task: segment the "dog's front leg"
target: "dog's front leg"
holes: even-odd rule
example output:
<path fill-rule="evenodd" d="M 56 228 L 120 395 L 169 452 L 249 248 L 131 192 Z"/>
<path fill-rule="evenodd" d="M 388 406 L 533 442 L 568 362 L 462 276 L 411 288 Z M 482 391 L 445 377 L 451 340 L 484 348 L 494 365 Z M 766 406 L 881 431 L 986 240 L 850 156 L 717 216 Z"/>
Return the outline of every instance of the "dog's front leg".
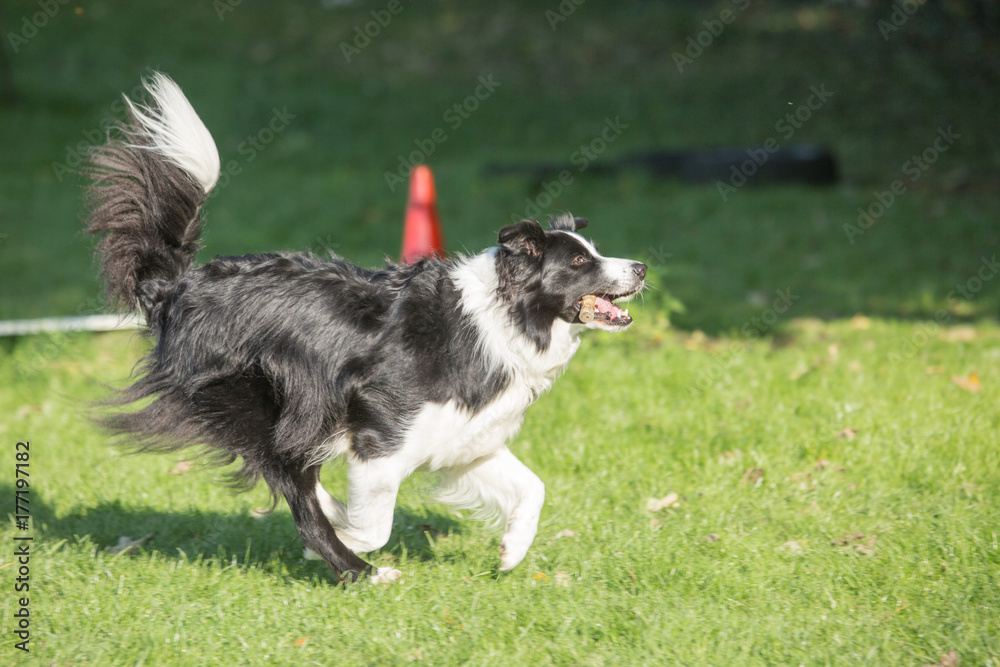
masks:
<path fill-rule="evenodd" d="M 347 525 L 347 506 L 338 499 L 328 493 L 319 480 L 317 480 L 316 493 L 323 513 L 338 532 L 342 531 Z"/>
<path fill-rule="evenodd" d="M 331 503 L 321 502 L 325 510 L 333 510 L 327 515 L 344 545 L 356 553 L 370 552 L 379 549 L 387 543 L 391 534 L 395 505 L 400 485 L 410 471 L 402 469 L 398 459 L 391 457 L 383 457 L 365 461 L 355 460 L 350 462 L 348 472 L 348 502 L 346 506 L 330 496 Z M 401 572 L 390 567 L 380 567 L 371 575 L 372 582 L 386 582 L 401 578 Z"/>
<path fill-rule="evenodd" d="M 509 510 L 505 532 L 500 545 L 501 560 L 500 571 L 509 571 L 519 564 L 526 555 L 536 536 L 541 510 L 544 504 L 545 488 L 542 480 L 505 448 L 497 466 L 501 477 L 517 483 L 516 504 Z"/>
<path fill-rule="evenodd" d="M 348 473 L 349 485 L 349 504 L 345 504 L 329 494 L 317 479 L 316 494 L 323 513 L 332 525 L 342 543 L 355 553 L 363 553 L 373 551 L 383 546 L 390 538 L 395 505 L 399 486 L 405 476 L 399 471 L 397 462 L 384 458 L 365 462 L 355 461 L 351 463 Z M 380 567 L 370 576 L 373 582 L 388 582 L 399 578 L 401 574 L 398 570 L 388 567 Z M 314 554 L 307 549 L 306 558 L 313 558 Z"/>
<path fill-rule="evenodd" d="M 451 487 L 441 500 L 468 505 L 477 500 L 481 504 L 499 509 L 506 520 L 505 531 L 500 544 L 501 560 L 500 571 L 508 571 L 517 566 L 524 558 L 536 535 L 541 510 L 544 503 L 545 490 L 543 481 L 513 455 L 506 446 L 494 453 L 477 460 L 470 465 L 446 475 L 446 482 Z"/>

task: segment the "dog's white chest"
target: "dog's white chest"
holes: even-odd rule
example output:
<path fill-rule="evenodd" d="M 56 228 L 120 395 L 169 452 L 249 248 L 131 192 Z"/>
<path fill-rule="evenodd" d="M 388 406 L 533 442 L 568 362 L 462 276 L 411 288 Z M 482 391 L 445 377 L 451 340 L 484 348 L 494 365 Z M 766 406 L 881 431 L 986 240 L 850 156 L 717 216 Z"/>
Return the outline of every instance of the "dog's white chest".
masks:
<path fill-rule="evenodd" d="M 474 413 L 451 402 L 444 404 L 428 404 L 421 409 L 407 433 L 403 453 L 417 467 L 422 467 L 432 470 L 466 465 L 477 459 L 497 451 L 516 435 L 522 424 L 526 410 L 538 395 L 522 385 L 508 389 L 482 410 Z"/>

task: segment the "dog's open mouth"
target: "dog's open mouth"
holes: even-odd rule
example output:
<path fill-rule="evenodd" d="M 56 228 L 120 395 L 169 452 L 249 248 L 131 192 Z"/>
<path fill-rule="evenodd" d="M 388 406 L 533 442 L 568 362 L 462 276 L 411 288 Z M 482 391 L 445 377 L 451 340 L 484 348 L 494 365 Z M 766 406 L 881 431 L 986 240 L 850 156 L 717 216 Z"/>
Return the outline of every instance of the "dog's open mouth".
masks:
<path fill-rule="evenodd" d="M 614 303 L 614 299 L 626 298 L 632 295 L 586 295 L 577 303 L 578 311 L 577 318 L 581 323 L 588 324 L 592 323 L 611 328 L 623 328 L 629 326 L 633 321 L 629 315 L 627 309 L 623 309 Z"/>

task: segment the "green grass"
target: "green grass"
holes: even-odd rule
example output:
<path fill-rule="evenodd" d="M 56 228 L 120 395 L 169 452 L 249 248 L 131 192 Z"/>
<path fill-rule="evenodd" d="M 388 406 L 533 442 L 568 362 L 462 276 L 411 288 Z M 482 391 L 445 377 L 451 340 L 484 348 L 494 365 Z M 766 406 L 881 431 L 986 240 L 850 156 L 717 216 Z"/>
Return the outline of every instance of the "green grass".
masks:
<path fill-rule="evenodd" d="M 33 648 L 40 664 L 258 664 L 268 655 L 277 664 L 391 664 L 421 657 L 431 664 L 928 664 L 954 648 L 967 664 L 984 664 L 998 654 L 1000 457 L 996 447 L 1000 328 L 978 325 L 973 336 L 945 329 L 909 358 L 889 359 L 915 327 L 876 321 L 867 330 L 809 320 L 791 321 L 783 347 L 662 332 L 654 316 L 624 336 L 589 338 L 570 371 L 531 411 L 514 449 L 547 483 L 547 502 L 535 547 L 513 573 L 498 575 L 498 536 L 421 499 L 432 480 L 418 476 L 404 486 L 391 540 L 373 559 L 402 569 L 405 579 L 390 586 L 336 586 L 323 565 L 301 560 L 301 546 L 285 506 L 268 518 L 252 519 L 252 509 L 267 503 L 263 489 L 236 496 L 215 484 L 217 469 L 170 473 L 178 458 L 120 456 L 84 421 L 74 398 L 99 395 L 99 384 L 126 375 L 138 349 L 125 334 L 31 340 L 4 357 L 0 400 L 13 417 L 2 430 L 8 443 L 30 437 L 34 536 L 32 571 Z M 114 557 L 104 551 L 123 535 L 138 537 L 157 532 L 142 554 Z M 875 538 L 873 555 L 832 543 L 855 531 Z M 966 392 L 949 379 L 976 371 L 984 379 L 980 393 Z M 649 513 L 646 502 L 673 492 L 680 495 L 680 507 Z M 328 486 L 343 490 L 342 470 L 327 469 Z M 41 365 L 47 342 L 60 346 L 57 357 Z M 4 613 L 4 651 L 10 647 L 10 613 Z M 758 483 L 744 473 L 753 467 L 764 471 Z"/>
<path fill-rule="evenodd" d="M 478 76 L 492 73 L 503 84 L 432 155 L 448 248 L 476 251 L 542 190 L 542 182 L 481 176 L 484 162 L 503 159 L 565 160 L 616 115 L 630 126 L 605 154 L 694 145 L 760 146 L 815 84 L 836 92 L 791 141 L 826 143 L 838 156 L 843 179 L 835 188 L 744 188 L 723 202 L 714 187 L 662 182 L 636 173 L 610 178 L 583 172 L 546 211 L 585 214 L 604 253 L 649 261 L 655 285 L 631 310 L 638 323 L 624 336 L 590 335 L 567 373 L 531 410 L 513 449 L 548 485 L 539 537 L 524 563 L 511 573 L 498 574 L 498 535 L 422 498 L 434 479 L 417 475 L 403 486 L 391 541 L 372 560 L 405 572 L 397 585 L 338 587 L 324 565 L 305 560 L 287 507 L 255 519 L 268 497 L 263 487 L 238 496 L 217 484 L 219 469 L 170 473 L 180 458 L 123 456 L 86 420 L 85 405 L 123 383 L 147 343 L 127 334 L 42 336 L 0 341 L 0 434 L 8 460 L 0 489 L 13 511 L 15 442 L 31 440 L 32 654 L 14 650 L 14 561 L 0 556 L 0 662 L 31 665 L 437 664 L 925 665 L 954 649 L 965 665 L 1000 665 L 1000 326 L 1000 280 L 976 277 L 1000 246 L 995 42 L 945 14 L 969 3 L 924 7 L 886 41 L 874 25 L 892 10 L 878 3 L 868 12 L 828 4 L 753 4 L 681 74 L 670 56 L 729 4 L 585 3 L 553 33 L 539 4 L 411 4 L 350 64 L 338 46 L 384 2 L 325 11 L 319 2 L 241 3 L 220 22 L 208 1 L 184 10 L 159 0 L 68 5 L 16 53 L 8 53 L 18 100 L 0 112 L 0 318 L 86 313 L 101 309 L 100 289 L 81 228 L 81 181 L 53 169 L 150 66 L 171 73 L 186 90 L 228 159 L 243 169 L 208 204 L 204 257 L 255 251 L 330 248 L 367 266 L 397 254 L 406 194 L 388 189 L 383 173 L 443 122 L 442 113 L 474 90 Z M 961 137 L 864 235 L 851 242 L 844 229 L 948 125 Z M 266 125 L 277 107 L 296 118 L 249 162 L 239 144 Z M 0 9 L 5 35 L 38 8 L 24 1 Z M 156 532 L 140 554 L 112 556 L 105 547 Z M 646 501 L 678 493 L 679 506 L 651 513 Z M 342 495 L 344 470 L 329 465 L 324 484 Z M 16 530 L 7 521 L 0 540 L 10 546 Z"/>

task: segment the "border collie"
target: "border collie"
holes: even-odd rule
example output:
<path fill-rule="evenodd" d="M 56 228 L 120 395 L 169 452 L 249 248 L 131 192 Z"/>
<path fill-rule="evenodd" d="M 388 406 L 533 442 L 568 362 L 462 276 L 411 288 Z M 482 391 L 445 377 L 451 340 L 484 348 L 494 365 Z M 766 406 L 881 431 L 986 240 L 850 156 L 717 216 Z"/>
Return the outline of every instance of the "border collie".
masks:
<path fill-rule="evenodd" d="M 551 385 L 577 350 L 583 330 L 623 331 L 633 319 L 613 301 L 630 298 L 644 288 L 645 264 L 602 256 L 578 232 L 587 221 L 562 214 L 545 230 L 533 219 L 500 229 L 498 245 L 479 254 L 369 270 L 340 259 L 285 252 L 217 258 L 199 267 L 190 266 L 199 247 L 200 209 L 218 179 L 221 163 L 213 139 L 177 84 L 158 72 L 145 84 L 151 100 L 145 105 L 128 101 L 128 119 L 90 156 L 87 232 L 102 235 L 96 249 L 110 299 L 122 309 L 141 309 L 155 344 L 143 361 L 141 377 L 108 402 L 121 407 L 141 401 L 142 407 L 115 411 L 101 418 L 105 426 L 141 451 L 169 451 L 200 444 L 214 463 L 243 462 L 231 481 L 247 489 L 264 479 L 275 501 L 284 496 L 306 547 L 326 561 L 342 580 L 390 581 L 401 576 L 395 568 L 373 568 L 356 554 L 378 550 L 390 537 L 397 492 L 403 480 L 419 468 L 441 473 L 443 501 L 493 512 L 506 525 L 500 547 L 500 570 L 510 570 L 520 563 L 534 539 L 544 497 L 544 483 L 508 450 L 529 406 Z M 340 456 L 348 461 L 347 503 L 332 497 L 320 483 L 321 464 Z M 584 296 L 589 304 L 581 321 Z"/>

